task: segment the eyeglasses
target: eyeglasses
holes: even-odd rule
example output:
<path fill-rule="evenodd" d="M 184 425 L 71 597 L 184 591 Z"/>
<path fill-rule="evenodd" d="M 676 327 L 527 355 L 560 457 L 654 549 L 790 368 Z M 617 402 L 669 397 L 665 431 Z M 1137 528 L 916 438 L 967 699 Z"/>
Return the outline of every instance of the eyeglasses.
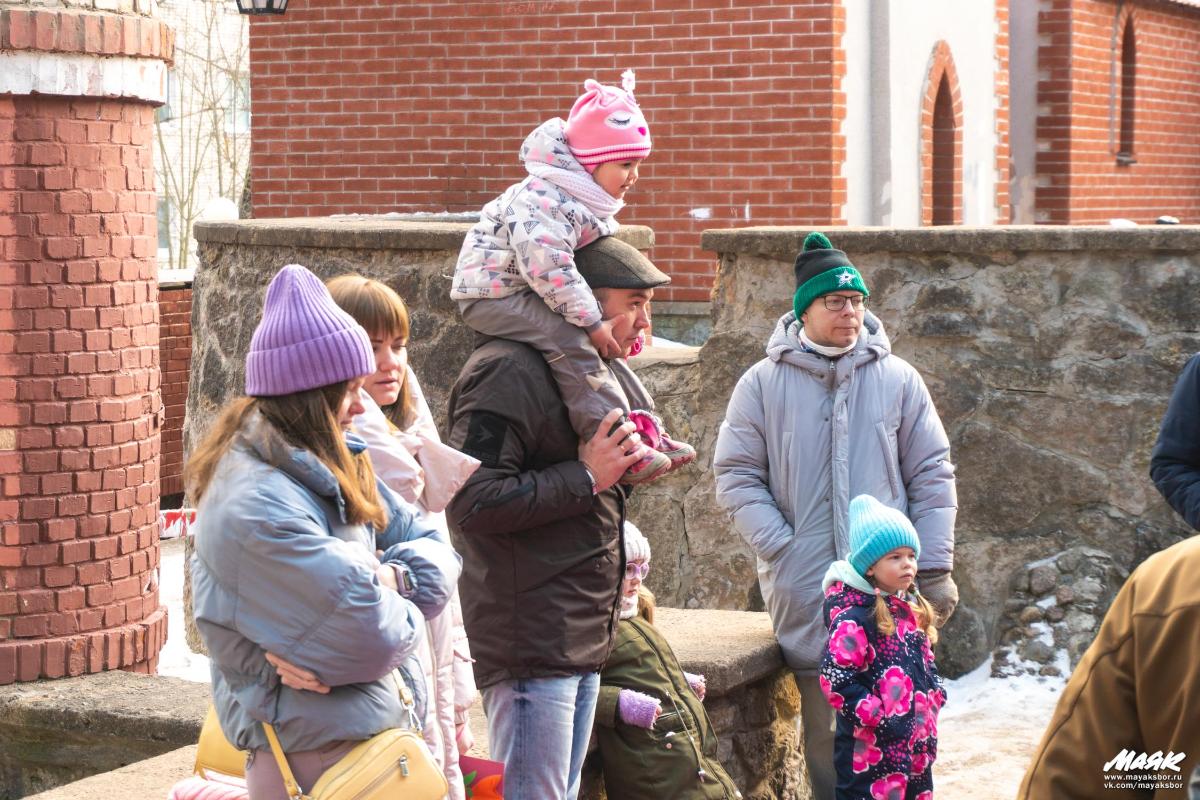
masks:
<path fill-rule="evenodd" d="M 859 294 L 848 296 L 832 294 L 828 294 L 821 297 L 825 308 L 830 311 L 842 311 L 846 303 L 849 302 L 854 310 L 858 310 L 862 308 L 866 305 L 866 296 Z"/>
<path fill-rule="evenodd" d="M 625 577 L 630 579 L 634 578 L 643 579 L 647 576 L 649 569 L 649 562 L 628 562 L 626 568 Z"/>

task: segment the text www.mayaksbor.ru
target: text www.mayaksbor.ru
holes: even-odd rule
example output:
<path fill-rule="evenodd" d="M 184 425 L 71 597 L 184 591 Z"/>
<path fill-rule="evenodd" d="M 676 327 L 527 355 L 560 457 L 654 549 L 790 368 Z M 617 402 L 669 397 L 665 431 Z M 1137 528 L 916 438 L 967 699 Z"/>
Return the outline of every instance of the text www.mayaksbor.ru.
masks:
<path fill-rule="evenodd" d="M 1156 790 L 1181 789 L 1184 785 L 1179 775 L 1175 774 L 1156 774 L 1133 776 L 1120 774 L 1116 775 L 1105 775 L 1104 789 Z"/>

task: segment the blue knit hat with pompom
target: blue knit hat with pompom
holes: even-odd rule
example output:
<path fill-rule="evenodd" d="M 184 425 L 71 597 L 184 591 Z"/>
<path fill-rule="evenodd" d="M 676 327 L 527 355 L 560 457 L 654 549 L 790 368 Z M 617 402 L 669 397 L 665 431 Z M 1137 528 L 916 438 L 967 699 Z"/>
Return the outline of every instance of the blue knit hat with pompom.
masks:
<path fill-rule="evenodd" d="M 885 505 L 870 495 L 864 494 L 854 498 L 849 505 L 849 537 L 850 553 L 847 559 L 856 572 L 865 577 L 867 572 L 878 560 L 891 551 L 901 547 L 911 547 L 918 559 L 920 555 L 920 542 L 914 527 L 909 519 L 903 512 Z"/>

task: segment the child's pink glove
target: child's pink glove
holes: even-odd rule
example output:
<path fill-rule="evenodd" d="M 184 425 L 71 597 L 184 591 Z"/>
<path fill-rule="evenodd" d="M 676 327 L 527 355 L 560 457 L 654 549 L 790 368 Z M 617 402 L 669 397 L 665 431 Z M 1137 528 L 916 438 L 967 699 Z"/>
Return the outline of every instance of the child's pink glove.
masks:
<path fill-rule="evenodd" d="M 703 675 L 684 672 L 684 676 L 693 691 L 702 702 L 705 698 L 706 692 L 706 680 Z"/>
<path fill-rule="evenodd" d="M 631 689 L 621 689 L 618 696 L 618 711 L 622 721 L 629 725 L 650 729 L 653 725 L 661 710 L 661 705 L 660 701 L 646 694 Z"/>

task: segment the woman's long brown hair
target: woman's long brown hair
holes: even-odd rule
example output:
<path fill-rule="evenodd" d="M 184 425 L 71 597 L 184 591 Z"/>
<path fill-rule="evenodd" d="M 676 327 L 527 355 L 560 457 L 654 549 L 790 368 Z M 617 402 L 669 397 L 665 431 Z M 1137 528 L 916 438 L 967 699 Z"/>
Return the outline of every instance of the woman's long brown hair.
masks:
<path fill-rule="evenodd" d="M 327 286 L 336 304 L 353 317 L 368 333 L 371 338 L 386 341 L 402 337 L 407 343 L 410 333 L 409 317 L 405 303 L 393 289 L 382 282 L 357 275 L 349 274 L 336 277 L 327 282 Z M 385 415 L 397 428 L 406 429 L 416 420 L 416 405 L 407 380 L 407 370 L 400 377 L 400 393 L 396 402 L 382 409 Z"/>
<path fill-rule="evenodd" d="M 192 502 L 198 504 L 207 490 L 221 459 L 251 413 L 257 409 L 289 445 L 312 452 L 334 475 L 341 491 L 348 521 L 354 524 L 370 523 L 381 529 L 386 526 L 387 514 L 379 499 L 373 470 L 366 453 L 354 456 L 346 445 L 337 417 L 337 411 L 350 383 L 344 382 L 277 397 L 241 397 L 226 406 L 203 441 L 189 457 L 184 470 L 184 479 Z"/>

